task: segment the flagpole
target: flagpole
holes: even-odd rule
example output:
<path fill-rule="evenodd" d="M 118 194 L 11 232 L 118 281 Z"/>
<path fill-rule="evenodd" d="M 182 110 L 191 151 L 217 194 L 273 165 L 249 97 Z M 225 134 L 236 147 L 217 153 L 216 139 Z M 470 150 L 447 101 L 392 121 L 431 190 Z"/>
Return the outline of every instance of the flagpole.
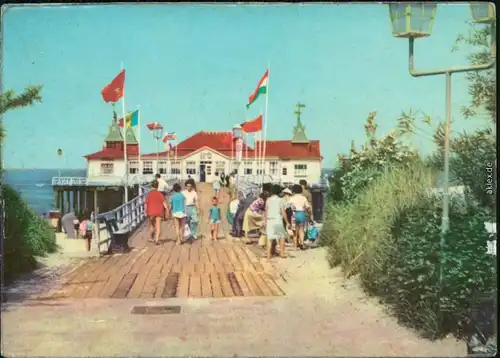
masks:
<path fill-rule="evenodd" d="M 123 86 L 122 107 L 122 114 L 124 129 L 124 158 L 125 166 L 124 187 L 124 200 L 126 204 L 128 201 L 128 165 L 127 144 L 127 129 L 125 107 L 125 86 Z M 124 68 L 123 62 L 121 64 L 121 69 L 123 72 Z"/>
<path fill-rule="evenodd" d="M 270 65 L 268 62 L 268 66 L 267 73 L 268 71 L 267 87 L 266 91 L 265 110 L 264 126 L 263 141 L 264 139 L 263 145 L 263 149 L 262 162 L 263 166 L 262 171 L 262 180 L 261 182 L 263 187 L 264 177 L 265 158 L 266 152 L 267 133 L 268 119 L 268 103 L 270 80 Z"/>
<path fill-rule="evenodd" d="M 177 167 L 177 159 L 178 161 L 177 157 L 178 159 L 177 154 L 177 145 L 178 143 L 177 138 L 176 136 L 175 145 L 175 157 L 174 161 Z M 180 169 L 180 164 L 179 167 Z M 177 178 L 177 173 L 176 176 Z M 179 178 L 180 180 L 180 175 Z"/>
<path fill-rule="evenodd" d="M 137 131 L 138 141 L 138 166 L 139 176 L 142 176 L 142 168 L 141 147 L 141 122 L 140 105 L 137 106 L 138 116 L 138 127 Z"/>
<path fill-rule="evenodd" d="M 233 133 L 231 130 L 231 159 L 229 171 L 231 173 L 233 172 L 234 164 L 234 142 Z"/>

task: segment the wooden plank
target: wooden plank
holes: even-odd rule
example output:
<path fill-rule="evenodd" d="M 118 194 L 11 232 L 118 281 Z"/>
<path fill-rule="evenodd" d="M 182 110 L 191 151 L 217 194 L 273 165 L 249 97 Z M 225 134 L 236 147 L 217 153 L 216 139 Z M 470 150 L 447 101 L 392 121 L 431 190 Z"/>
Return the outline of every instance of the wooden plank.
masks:
<path fill-rule="evenodd" d="M 203 272 L 206 273 L 214 273 L 216 272 L 214 264 L 210 262 L 203 264 Z"/>
<path fill-rule="evenodd" d="M 202 297 L 201 278 L 199 274 L 193 274 L 190 276 L 189 291 L 189 297 L 197 298 Z"/>
<path fill-rule="evenodd" d="M 147 277 L 153 266 L 149 265 L 144 265 L 141 270 L 138 274 L 135 280 L 135 281 L 127 295 L 127 297 L 134 298 L 138 298 L 141 296 L 146 280 Z M 136 272 L 132 272 L 130 273 L 134 273 Z"/>
<path fill-rule="evenodd" d="M 213 297 L 212 286 L 210 278 L 210 274 L 204 273 L 202 274 L 201 275 L 201 285 L 202 297 Z"/>
<path fill-rule="evenodd" d="M 86 297 L 87 293 L 96 282 L 99 275 L 106 269 L 106 265 L 108 265 L 112 257 L 108 257 L 104 260 L 100 260 L 96 262 L 89 274 L 84 276 L 84 277 L 80 283 L 76 283 L 75 288 L 71 296 L 73 298 L 82 298 Z"/>
<path fill-rule="evenodd" d="M 224 250 L 226 254 L 229 259 L 229 261 L 233 267 L 233 268 L 235 272 L 239 272 L 243 271 L 243 266 L 235 252 L 232 247 L 233 246 L 229 246 L 224 249 Z"/>
<path fill-rule="evenodd" d="M 243 275 L 248 286 L 253 296 L 262 296 L 263 294 L 261 290 L 254 280 L 253 275 L 247 272 L 244 272 Z"/>
<path fill-rule="evenodd" d="M 237 256 L 242 266 L 242 271 L 247 272 L 256 273 L 256 271 L 245 252 L 241 246 L 242 245 L 233 245 L 233 249 Z"/>
<path fill-rule="evenodd" d="M 164 280 L 163 289 L 160 293 L 160 297 L 165 298 L 171 298 L 176 297 L 178 289 L 179 281 L 179 274 L 174 273 L 170 273 Z"/>
<path fill-rule="evenodd" d="M 224 295 L 221 288 L 221 284 L 217 273 L 214 272 L 209 274 L 211 283 L 212 285 L 212 289 L 213 297 L 219 298 L 224 297 Z"/>
<path fill-rule="evenodd" d="M 99 294 L 99 298 L 110 298 L 118 287 L 119 284 L 125 275 L 127 274 L 131 267 L 130 263 L 137 257 L 142 254 L 139 250 L 125 255 L 121 256 L 121 259 L 116 263 L 114 268 L 110 275 L 109 279 Z"/>
<path fill-rule="evenodd" d="M 210 262 L 214 265 L 215 269 L 215 271 L 220 273 L 224 273 L 226 272 L 223 265 L 220 260 L 218 256 L 214 245 L 211 245 L 207 247 L 207 251 L 209 258 Z"/>
<path fill-rule="evenodd" d="M 189 297 L 190 277 L 188 274 L 180 274 L 179 277 L 179 283 L 177 289 L 177 297 L 181 297 L 186 298 L 184 297 Z"/>
<path fill-rule="evenodd" d="M 134 273 L 139 274 L 144 271 L 144 265 L 145 267 L 155 252 L 154 248 L 147 248 L 143 255 L 135 262 L 130 271 L 130 273 Z"/>
<path fill-rule="evenodd" d="M 129 273 L 124 276 L 118 287 L 114 293 L 113 292 L 112 298 L 123 298 L 127 297 L 127 295 L 131 287 L 132 287 L 137 276 L 137 274 L 133 273 Z"/>
<path fill-rule="evenodd" d="M 219 273 L 218 275 L 220 282 L 221 288 L 224 296 L 227 297 L 234 297 L 235 295 L 232 289 L 229 281 L 226 274 L 224 273 Z"/>
<path fill-rule="evenodd" d="M 276 282 L 267 274 L 262 274 L 261 276 L 263 280 L 267 285 L 275 297 L 276 296 L 283 296 L 284 294 L 283 290 L 282 290 Z"/>
<path fill-rule="evenodd" d="M 273 293 L 267 285 L 262 278 L 262 276 L 257 274 L 253 276 L 256 283 L 262 292 L 264 296 L 273 296 Z"/>
<path fill-rule="evenodd" d="M 190 247 L 189 245 L 182 245 L 178 263 L 181 271 L 185 268 L 189 261 L 189 257 Z"/>
<path fill-rule="evenodd" d="M 108 260 L 99 273 L 96 278 L 96 282 L 90 288 L 87 292 L 85 296 L 87 298 L 94 298 L 99 297 L 99 295 L 104 288 L 105 285 L 109 279 L 115 267 L 123 257 L 121 256 L 114 256 L 109 260 Z"/>
<path fill-rule="evenodd" d="M 208 263 L 210 262 L 207 250 L 208 249 L 204 246 L 200 246 L 199 251 L 200 258 L 199 261 L 202 264 Z M 203 240 L 195 240 L 200 242 Z"/>
<path fill-rule="evenodd" d="M 252 292 L 249 287 L 246 281 L 242 272 L 235 272 L 235 276 L 240 286 L 244 296 L 252 296 Z"/>
<path fill-rule="evenodd" d="M 166 280 L 166 279 L 171 272 L 171 270 L 172 266 L 166 263 L 162 265 L 161 273 L 160 274 L 160 278 L 154 294 L 154 298 L 158 298 L 162 297 L 163 292 L 165 288 Z"/>
<path fill-rule="evenodd" d="M 147 265 L 152 267 L 151 268 L 145 280 L 144 286 L 141 293 L 140 298 L 153 298 L 158 285 L 161 278 L 161 271 L 164 264 L 160 261 L 165 254 L 165 248 L 161 247 L 163 248 L 158 248 Z"/>

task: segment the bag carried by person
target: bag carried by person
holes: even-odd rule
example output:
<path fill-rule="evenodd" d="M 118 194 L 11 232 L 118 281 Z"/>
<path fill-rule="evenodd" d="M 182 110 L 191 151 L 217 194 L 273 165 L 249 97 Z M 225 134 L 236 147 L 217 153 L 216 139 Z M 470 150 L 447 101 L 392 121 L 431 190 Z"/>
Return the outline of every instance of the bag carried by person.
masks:
<path fill-rule="evenodd" d="M 188 224 L 186 222 L 184 230 L 184 238 L 185 240 L 189 239 L 192 235 L 191 229 L 190 228 Z"/>
<path fill-rule="evenodd" d="M 311 241 L 315 241 L 319 236 L 319 231 L 317 227 L 311 224 L 312 225 L 309 225 L 307 232 L 307 239 Z"/>

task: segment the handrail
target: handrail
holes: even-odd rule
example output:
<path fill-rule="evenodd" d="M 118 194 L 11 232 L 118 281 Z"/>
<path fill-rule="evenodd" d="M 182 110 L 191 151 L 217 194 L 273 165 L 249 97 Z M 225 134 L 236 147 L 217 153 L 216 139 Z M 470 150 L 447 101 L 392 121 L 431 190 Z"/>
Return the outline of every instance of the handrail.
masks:
<path fill-rule="evenodd" d="M 71 186 L 73 185 L 86 186 L 88 181 L 86 177 L 53 177 L 52 180 L 52 186 Z"/>
<path fill-rule="evenodd" d="M 147 186 L 141 186 L 142 193 L 137 196 L 128 202 L 123 204 L 112 210 L 102 213 L 98 213 L 96 216 L 92 215 L 95 229 L 94 233 L 94 237 L 99 253 L 101 252 L 100 247 L 104 244 L 108 244 L 108 250 L 111 239 L 111 233 L 107 232 L 106 235 L 102 235 L 102 231 L 107 231 L 106 221 L 115 220 L 120 231 L 131 232 L 144 222 L 146 215 L 144 205 L 147 195 L 151 189 Z M 167 183 L 170 188 L 179 180 L 175 178 L 167 179 Z"/>

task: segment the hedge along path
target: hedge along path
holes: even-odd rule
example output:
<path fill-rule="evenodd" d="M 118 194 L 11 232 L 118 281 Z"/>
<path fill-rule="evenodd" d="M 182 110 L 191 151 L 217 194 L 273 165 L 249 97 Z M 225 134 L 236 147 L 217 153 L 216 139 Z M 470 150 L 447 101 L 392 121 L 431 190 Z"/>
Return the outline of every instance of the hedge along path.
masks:
<path fill-rule="evenodd" d="M 230 242 L 222 237 L 216 242 L 211 241 L 208 224 L 200 225 L 200 232 L 205 238 L 196 240 L 190 244 L 176 245 L 173 220 L 162 221 L 162 230 L 160 238 L 160 245 L 156 246 L 148 241 L 147 228 L 145 224 L 128 240 L 133 249 L 130 253 L 106 256 L 89 260 L 68 274 L 63 284 L 59 287 L 43 294 L 40 299 L 133 298 L 157 298 L 180 297 L 200 298 L 205 297 L 270 296 L 279 296 L 284 294 L 280 287 L 282 281 L 272 265 L 260 259 L 244 244 L 237 242 Z M 198 187 L 202 213 L 201 218 L 207 218 L 212 196 L 211 184 L 202 183 Z M 228 196 L 223 194 L 219 197 L 221 209 L 227 206 Z"/>

